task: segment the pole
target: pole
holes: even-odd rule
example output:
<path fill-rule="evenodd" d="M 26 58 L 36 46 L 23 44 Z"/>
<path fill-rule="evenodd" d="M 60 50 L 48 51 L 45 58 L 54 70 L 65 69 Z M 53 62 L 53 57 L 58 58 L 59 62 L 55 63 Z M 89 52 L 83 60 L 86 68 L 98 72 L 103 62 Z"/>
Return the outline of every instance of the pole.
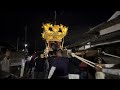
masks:
<path fill-rule="evenodd" d="M 27 37 L 27 26 L 25 26 L 25 43 L 26 45 Z"/>
<path fill-rule="evenodd" d="M 55 25 L 56 23 L 56 17 L 57 19 L 56 14 L 56 10 L 55 13 Z"/>
<path fill-rule="evenodd" d="M 35 52 L 36 50 L 36 38 L 35 40 Z"/>
<path fill-rule="evenodd" d="M 17 39 L 17 52 L 19 49 L 19 36 Z"/>
<path fill-rule="evenodd" d="M 25 26 L 25 52 L 27 52 L 26 43 L 27 45 L 27 26 Z"/>
<path fill-rule="evenodd" d="M 115 58 L 119 58 L 120 60 L 120 57 L 118 56 L 117 56 L 110 54 L 103 52 L 101 52 L 105 55 L 110 56 Z"/>
<path fill-rule="evenodd" d="M 64 37 L 62 43 L 62 49 L 64 45 Z"/>

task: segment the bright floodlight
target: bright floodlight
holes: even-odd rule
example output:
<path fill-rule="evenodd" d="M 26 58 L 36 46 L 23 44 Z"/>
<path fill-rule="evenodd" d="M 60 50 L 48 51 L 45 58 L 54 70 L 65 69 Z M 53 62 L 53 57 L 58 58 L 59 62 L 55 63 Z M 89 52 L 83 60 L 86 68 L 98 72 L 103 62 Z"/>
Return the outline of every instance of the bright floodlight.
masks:
<path fill-rule="evenodd" d="M 25 48 L 26 47 L 29 45 L 25 44 Z"/>

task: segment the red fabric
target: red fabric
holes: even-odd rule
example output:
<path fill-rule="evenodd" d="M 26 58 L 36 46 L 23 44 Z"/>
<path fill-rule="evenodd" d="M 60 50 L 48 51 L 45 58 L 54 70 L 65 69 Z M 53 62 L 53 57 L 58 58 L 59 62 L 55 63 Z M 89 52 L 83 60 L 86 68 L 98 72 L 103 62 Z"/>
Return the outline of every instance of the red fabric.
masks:
<path fill-rule="evenodd" d="M 83 62 L 80 63 L 80 68 L 87 68 L 87 64 L 86 64 Z"/>

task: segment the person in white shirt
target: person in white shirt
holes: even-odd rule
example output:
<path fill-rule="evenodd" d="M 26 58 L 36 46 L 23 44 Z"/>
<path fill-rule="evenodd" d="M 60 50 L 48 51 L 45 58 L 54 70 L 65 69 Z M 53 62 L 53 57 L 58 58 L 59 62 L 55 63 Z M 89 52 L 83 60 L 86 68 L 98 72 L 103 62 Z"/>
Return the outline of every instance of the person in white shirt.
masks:
<path fill-rule="evenodd" d="M 110 71 L 110 68 L 114 67 L 115 64 L 102 64 L 103 62 L 102 63 L 102 58 L 98 57 L 98 61 L 96 65 L 97 66 L 101 66 L 102 68 L 97 67 L 95 75 L 96 77 L 96 79 L 105 79 L 105 73 L 108 72 L 108 67 Z"/>
<path fill-rule="evenodd" d="M 97 69 L 96 68 L 95 78 L 98 79 L 105 79 L 105 74 L 101 71 Z M 102 63 L 102 60 L 99 56 L 98 61 L 97 63 L 100 64 Z"/>
<path fill-rule="evenodd" d="M 10 51 L 8 49 L 5 54 L 5 56 L 3 60 L 1 61 L 0 62 L 1 67 L 1 71 L 8 72 L 9 74 L 10 70 Z"/>

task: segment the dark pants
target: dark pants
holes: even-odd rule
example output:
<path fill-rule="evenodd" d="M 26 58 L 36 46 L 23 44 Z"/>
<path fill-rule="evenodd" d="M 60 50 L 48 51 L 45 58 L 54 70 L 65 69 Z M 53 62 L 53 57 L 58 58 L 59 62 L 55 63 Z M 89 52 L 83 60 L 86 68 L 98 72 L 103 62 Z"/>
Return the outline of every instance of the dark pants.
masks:
<path fill-rule="evenodd" d="M 34 79 L 45 79 L 45 72 L 34 72 Z"/>
<path fill-rule="evenodd" d="M 80 79 L 88 79 L 88 72 L 86 71 L 80 71 Z"/>

